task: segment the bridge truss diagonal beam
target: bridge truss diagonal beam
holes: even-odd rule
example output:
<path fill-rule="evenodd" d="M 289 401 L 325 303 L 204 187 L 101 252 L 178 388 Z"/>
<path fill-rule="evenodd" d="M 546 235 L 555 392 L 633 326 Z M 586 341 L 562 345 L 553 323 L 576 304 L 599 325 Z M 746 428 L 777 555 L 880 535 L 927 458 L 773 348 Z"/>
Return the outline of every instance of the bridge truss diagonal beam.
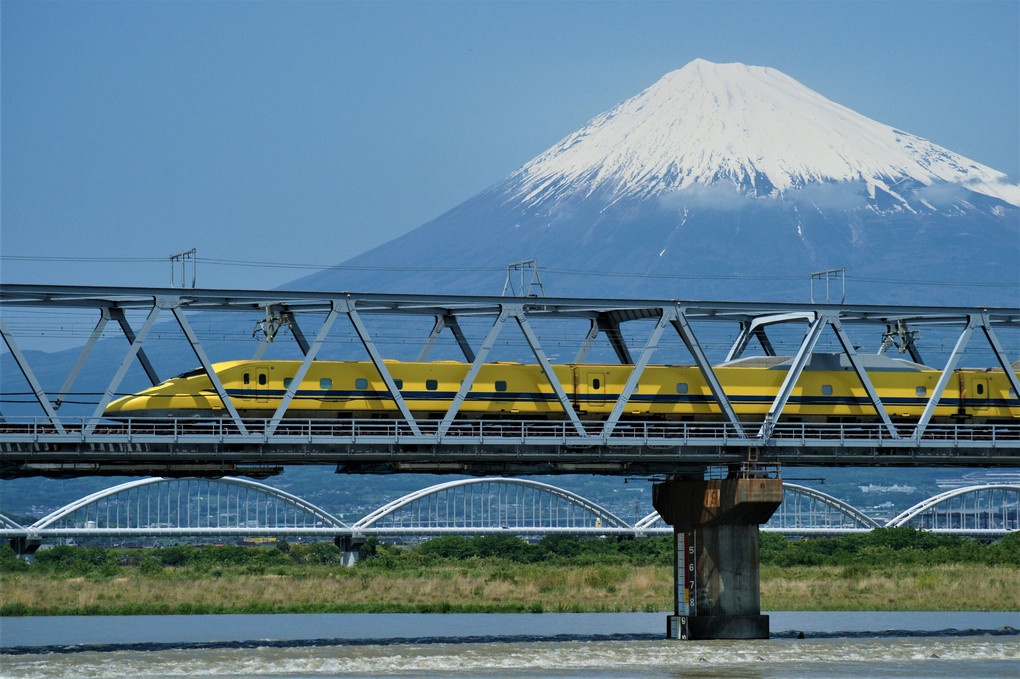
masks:
<path fill-rule="evenodd" d="M 747 347 L 752 337 L 757 338 L 766 356 L 775 356 L 776 353 L 766 333 L 765 328 L 770 325 L 778 324 L 793 321 L 805 321 L 809 323 L 814 320 L 814 313 L 795 312 L 793 313 L 775 314 L 740 322 L 740 331 L 729 351 L 724 362 L 729 362 L 740 358 Z"/>
<path fill-rule="evenodd" d="M 746 433 L 707 356 L 698 340 L 688 319 L 685 309 L 677 307 L 673 316 L 669 320 L 681 338 L 709 386 L 711 392 L 726 420 L 735 430 L 739 439 L 747 439 Z"/>
<path fill-rule="evenodd" d="M 471 363 L 475 361 L 475 354 L 461 328 L 457 317 L 452 313 L 442 313 L 436 315 L 433 327 L 424 345 L 416 358 L 416 362 L 425 362 L 430 354 L 443 329 L 449 328 L 467 362 Z"/>
<path fill-rule="evenodd" d="M 0 317 L 0 334 L 7 345 L 18 366 L 50 422 L 60 434 L 66 433 L 63 425 L 57 416 L 56 410 L 50 401 L 13 336 L 9 331 L 2 317 Z"/>
<path fill-rule="evenodd" d="M 982 316 L 981 328 L 1007 378 L 1011 384 L 1014 396 L 1020 397 L 1020 381 L 995 333 L 989 320 L 986 316 Z"/>
<path fill-rule="evenodd" d="M 576 412 L 554 371 L 550 361 L 544 351 L 538 338 L 532 329 L 524 313 L 523 307 L 518 305 L 508 305 L 509 314 L 515 318 L 541 368 L 558 399 L 564 412 L 569 418 L 577 433 L 582 439 L 589 437 Z"/>
<path fill-rule="evenodd" d="M 347 315 L 375 367 L 382 378 L 398 410 L 411 431 L 416 436 L 421 436 L 421 432 L 415 419 L 396 385 L 395 381 L 390 372 L 356 309 L 356 304 L 348 298 L 334 301 L 335 308 Z"/>
<path fill-rule="evenodd" d="M 826 320 L 825 315 L 819 314 L 812 322 L 784 379 L 758 433 L 759 438 L 769 438 L 773 432 L 777 419 L 784 409 L 796 383 L 805 368 L 824 327 Z"/>
<path fill-rule="evenodd" d="M 303 356 L 307 355 L 310 350 L 310 346 L 295 315 L 284 305 L 267 305 L 267 326 L 257 348 L 253 355 L 252 360 L 261 360 L 270 344 L 274 342 L 279 330 L 285 327 L 289 328 Z M 275 329 L 268 326 L 273 320 L 274 313 L 279 325 Z"/>
<path fill-rule="evenodd" d="M 161 308 L 157 299 L 150 310 L 141 329 L 132 342 L 120 365 L 96 407 L 90 422 L 85 426 L 85 433 L 90 434 L 94 431 L 107 406 L 112 402 L 118 387 L 127 373 L 131 363 L 142 348 L 142 344 L 145 340 L 159 315 Z"/>
<path fill-rule="evenodd" d="M 202 346 L 186 318 L 180 308 L 179 300 L 172 300 L 171 310 L 174 316 L 191 347 L 210 380 L 217 394 L 238 430 L 245 436 L 248 432 L 239 414 Z"/>
<path fill-rule="evenodd" d="M 675 308 L 664 308 L 645 345 L 637 361 L 633 366 L 626 382 L 614 406 L 603 427 L 603 436 L 607 437 L 611 435 L 623 412 L 626 405 L 637 388 L 641 375 L 648 364 L 668 323 L 677 319 L 677 314 Z"/>
<path fill-rule="evenodd" d="M 53 405 L 58 409 L 68 394 L 107 325 L 111 318 L 110 308 L 102 308 L 100 312 L 100 318 L 85 345 L 80 353 L 78 358 L 61 387 Z"/>
<path fill-rule="evenodd" d="M 447 433 L 467 395 L 471 389 L 480 370 L 497 339 L 502 327 L 511 311 L 509 307 L 504 307 L 488 331 L 482 343 L 456 393 L 443 419 L 439 425 L 438 432 L 441 437 Z"/>
<path fill-rule="evenodd" d="M 267 436 L 271 436 L 277 428 L 294 398 L 307 372 L 324 342 L 339 312 L 335 304 L 331 309 L 308 349 L 305 353 L 304 357 L 290 383 L 287 387 L 279 405 L 265 427 Z"/>
<path fill-rule="evenodd" d="M 114 320 L 116 320 L 129 344 L 134 345 L 136 338 L 133 329 L 127 319 L 123 309 L 116 307 L 111 307 L 109 312 Z M 156 371 L 152 365 L 143 347 L 140 343 L 136 355 L 139 363 L 143 369 L 152 385 L 160 384 L 160 380 Z"/>
<path fill-rule="evenodd" d="M 827 316 L 826 321 L 833 328 L 842 347 L 877 413 L 893 439 L 901 438 L 891 419 L 861 361 L 849 337 L 836 316 Z"/>
<path fill-rule="evenodd" d="M 983 332 L 1005 373 L 1016 394 L 1020 395 L 1020 384 L 1001 347 L 993 330 L 987 313 L 971 313 L 966 316 L 966 322 L 928 401 L 919 419 L 915 430 L 914 437 L 919 440 L 924 433 L 938 405 L 958 363 L 975 329 L 980 327 Z"/>

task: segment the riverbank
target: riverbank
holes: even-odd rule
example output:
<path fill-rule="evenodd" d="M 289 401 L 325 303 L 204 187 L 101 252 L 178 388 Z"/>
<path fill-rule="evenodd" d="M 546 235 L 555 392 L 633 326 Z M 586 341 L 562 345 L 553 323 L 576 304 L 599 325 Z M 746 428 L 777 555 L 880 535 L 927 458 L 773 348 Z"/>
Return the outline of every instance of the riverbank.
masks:
<path fill-rule="evenodd" d="M 396 546 L 370 539 L 361 548 L 357 565 L 343 567 L 340 549 L 328 542 L 263 546 L 220 545 L 137 548 L 63 545 L 37 551 L 34 565 L 18 558 L 8 546 L 0 547 L 0 616 L 297 613 L 601 613 L 665 611 L 673 608 L 673 539 L 665 537 L 623 541 L 550 536 L 534 543 L 504 535 L 436 538 L 416 545 Z M 792 541 L 772 534 L 761 534 L 761 608 L 767 610 L 810 611 L 1020 611 L 1020 532 L 989 544 L 896 527 L 833 539 Z"/>
<path fill-rule="evenodd" d="M 444 565 L 399 572 L 310 566 L 302 572 L 253 574 L 240 572 L 196 573 L 192 568 L 166 568 L 156 574 L 137 571 L 117 574 L 68 577 L 29 572 L 3 574 L 0 613 L 5 616 L 42 615 L 112 615 L 234 613 L 381 613 L 652 612 L 672 609 L 672 572 L 670 567 L 621 565 L 571 566 L 544 564 L 520 566 L 511 570 L 501 564 L 475 564 L 470 567 Z M 931 567 L 906 566 L 860 567 L 806 566 L 762 568 L 761 603 L 764 610 L 819 611 L 873 610 L 878 611 L 1020 611 L 1020 567 L 955 564 Z"/>

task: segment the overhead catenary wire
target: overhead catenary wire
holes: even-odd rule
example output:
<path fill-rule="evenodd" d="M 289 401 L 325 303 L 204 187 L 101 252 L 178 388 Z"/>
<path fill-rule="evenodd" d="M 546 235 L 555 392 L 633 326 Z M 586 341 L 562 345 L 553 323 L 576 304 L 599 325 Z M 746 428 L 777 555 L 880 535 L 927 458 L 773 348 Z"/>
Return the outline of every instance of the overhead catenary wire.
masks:
<path fill-rule="evenodd" d="M 242 260 L 200 257 L 196 260 L 206 266 L 216 266 L 270 268 L 325 271 L 416 273 L 422 272 L 445 273 L 491 273 L 500 275 L 504 274 L 504 267 L 488 266 L 457 266 L 361 265 L 283 262 L 264 260 Z M 571 276 L 596 276 L 602 278 L 637 278 L 663 280 L 770 281 L 782 281 L 803 282 L 804 275 L 760 274 L 742 274 L 662 273 L 642 271 L 616 271 L 605 269 L 576 269 L 552 267 L 543 267 L 543 272 Z M 1003 283 L 974 281 L 951 281 L 927 279 L 910 279 L 847 275 L 846 279 L 857 283 L 991 288 L 1017 288 L 1016 283 L 1007 282 Z M 164 258 L 142 257 L 108 257 L 17 255 L 0 255 L 0 261 L 19 261 L 97 263 L 135 263 L 164 262 Z"/>

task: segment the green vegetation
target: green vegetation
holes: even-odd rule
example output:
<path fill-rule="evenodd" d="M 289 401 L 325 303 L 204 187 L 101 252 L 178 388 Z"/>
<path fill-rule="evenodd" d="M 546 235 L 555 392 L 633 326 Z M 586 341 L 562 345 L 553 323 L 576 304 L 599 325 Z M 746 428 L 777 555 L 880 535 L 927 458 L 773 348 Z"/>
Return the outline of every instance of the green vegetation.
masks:
<path fill-rule="evenodd" d="M 454 537 L 438 538 L 413 547 L 399 547 L 368 539 L 357 566 L 342 567 L 340 550 L 331 543 L 291 544 L 281 540 L 272 547 L 192 546 L 140 549 L 59 546 L 37 552 L 34 565 L 18 558 L 8 546 L 0 548 L 0 615 L 324 612 L 504 612 L 663 611 L 671 608 L 673 543 L 670 537 L 633 540 L 589 539 L 553 535 L 531 544 L 513 536 Z M 775 610 L 1020 610 L 1020 532 L 990 544 L 898 528 L 835 539 L 788 540 L 774 534 L 761 535 L 762 607 Z"/>

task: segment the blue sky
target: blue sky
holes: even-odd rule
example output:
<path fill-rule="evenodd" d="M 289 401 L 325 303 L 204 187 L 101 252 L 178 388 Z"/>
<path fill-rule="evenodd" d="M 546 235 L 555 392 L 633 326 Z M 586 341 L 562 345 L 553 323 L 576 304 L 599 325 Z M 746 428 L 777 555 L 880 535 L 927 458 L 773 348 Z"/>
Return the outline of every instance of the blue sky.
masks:
<path fill-rule="evenodd" d="M 4 2 L 0 6 L 2 40 L 0 277 L 4 282 L 142 286 L 170 284 L 169 254 L 195 247 L 199 255 L 198 286 L 267 289 L 309 273 L 306 268 L 252 264 L 332 265 L 395 237 L 443 213 L 499 180 L 595 116 L 695 58 L 775 67 L 836 102 L 1020 178 L 1020 2 L 1004 2 L 261 2 Z"/>

